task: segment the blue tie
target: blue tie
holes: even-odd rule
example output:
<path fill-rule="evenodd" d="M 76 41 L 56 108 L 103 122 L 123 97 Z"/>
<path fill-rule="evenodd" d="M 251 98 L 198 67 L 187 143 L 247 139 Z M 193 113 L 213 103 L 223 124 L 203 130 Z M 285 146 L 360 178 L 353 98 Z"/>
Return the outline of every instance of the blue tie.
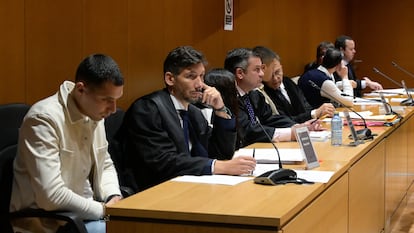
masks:
<path fill-rule="evenodd" d="M 255 115 L 252 105 L 250 101 L 249 96 L 248 94 L 247 94 L 242 97 L 245 105 L 248 112 L 248 113 L 250 120 L 250 121 L 253 126 L 256 122 Z"/>
<path fill-rule="evenodd" d="M 179 110 L 179 112 L 183 122 L 183 131 L 185 140 L 187 147 L 188 151 L 189 149 L 189 122 L 188 111 L 184 110 Z"/>

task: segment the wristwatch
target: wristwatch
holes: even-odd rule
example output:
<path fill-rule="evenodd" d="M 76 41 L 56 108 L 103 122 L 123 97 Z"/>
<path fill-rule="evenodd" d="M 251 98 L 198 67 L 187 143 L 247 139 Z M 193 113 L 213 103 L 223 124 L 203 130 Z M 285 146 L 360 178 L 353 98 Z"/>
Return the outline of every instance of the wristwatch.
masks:
<path fill-rule="evenodd" d="M 219 112 L 223 112 L 230 116 L 231 119 L 232 115 L 232 114 L 229 108 L 228 108 L 224 105 L 222 108 L 218 109 L 214 109 L 214 111 Z"/>

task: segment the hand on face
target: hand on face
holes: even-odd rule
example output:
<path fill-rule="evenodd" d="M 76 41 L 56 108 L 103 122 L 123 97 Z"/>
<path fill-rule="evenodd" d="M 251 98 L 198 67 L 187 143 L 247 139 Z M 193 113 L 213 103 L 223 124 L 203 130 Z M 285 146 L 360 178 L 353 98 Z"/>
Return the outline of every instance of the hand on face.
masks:
<path fill-rule="evenodd" d="M 342 78 L 340 79 L 348 79 L 348 67 L 347 67 L 341 63 L 341 64 L 338 65 L 337 70 L 338 75 Z"/>
<path fill-rule="evenodd" d="M 201 101 L 203 103 L 213 107 L 213 109 L 220 109 L 224 107 L 224 103 L 221 96 L 220 92 L 214 87 L 210 87 L 204 83 L 202 85 L 202 89 L 204 90 L 202 94 Z"/>

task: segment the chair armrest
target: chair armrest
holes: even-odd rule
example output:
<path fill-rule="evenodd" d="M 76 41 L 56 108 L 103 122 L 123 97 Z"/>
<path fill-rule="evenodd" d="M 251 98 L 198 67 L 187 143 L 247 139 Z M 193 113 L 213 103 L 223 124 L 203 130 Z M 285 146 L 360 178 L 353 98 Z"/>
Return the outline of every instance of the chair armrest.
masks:
<path fill-rule="evenodd" d="M 135 194 L 135 193 L 132 188 L 125 186 L 120 186 L 120 189 L 123 197 L 125 198 L 130 196 L 134 194 Z"/>
<path fill-rule="evenodd" d="M 70 225 L 71 229 L 76 229 L 76 232 L 81 233 L 87 233 L 87 231 L 83 221 L 84 220 L 77 216 L 72 212 L 60 211 L 47 211 L 40 209 L 26 209 L 15 212 L 13 212 L 9 213 L 9 218 L 11 219 L 26 218 L 31 217 L 46 218 L 60 220 L 67 222 Z"/>

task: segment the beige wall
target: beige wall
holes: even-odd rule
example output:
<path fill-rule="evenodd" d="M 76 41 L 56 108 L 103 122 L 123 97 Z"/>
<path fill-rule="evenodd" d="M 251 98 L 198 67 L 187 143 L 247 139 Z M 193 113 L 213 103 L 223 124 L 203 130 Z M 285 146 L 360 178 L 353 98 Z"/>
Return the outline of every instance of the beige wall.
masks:
<path fill-rule="evenodd" d="M 347 34 L 353 36 L 357 43 L 358 57 L 365 62 L 359 64 L 358 72 L 369 74 L 373 79 L 382 80 L 370 71 L 375 63 L 379 69 L 404 75 L 389 65 L 392 59 L 407 69 L 414 71 L 414 65 L 410 58 L 410 43 L 414 38 L 412 30 L 414 3 L 404 0 L 393 3 L 383 0 L 375 1 L 375 4 L 368 4 L 364 1 L 328 0 L 262 0 L 258 1 L 244 0 L 234 0 L 235 19 L 234 24 L 235 30 L 230 32 L 223 29 L 224 0 L 171 0 L 149 1 L 123 0 L 77 0 L 65 1 L 43 0 L 0 0 L 0 28 L 2 32 L 0 42 L 0 67 L 1 71 L 0 103 L 25 102 L 30 104 L 55 92 L 62 81 L 73 78 L 78 63 L 88 54 L 97 52 L 109 54 L 118 62 L 126 78 L 125 94 L 118 104 L 125 109 L 139 96 L 163 87 L 162 72 L 162 64 L 167 52 L 179 45 L 191 45 L 205 53 L 211 67 L 221 67 L 227 50 L 237 47 L 252 47 L 256 45 L 262 45 L 270 47 L 281 55 L 285 73 L 291 77 L 301 73 L 305 64 L 314 59 L 316 45 L 323 40 L 334 40 L 338 34 Z M 406 78 L 410 82 L 414 85 L 414 79 Z"/>

